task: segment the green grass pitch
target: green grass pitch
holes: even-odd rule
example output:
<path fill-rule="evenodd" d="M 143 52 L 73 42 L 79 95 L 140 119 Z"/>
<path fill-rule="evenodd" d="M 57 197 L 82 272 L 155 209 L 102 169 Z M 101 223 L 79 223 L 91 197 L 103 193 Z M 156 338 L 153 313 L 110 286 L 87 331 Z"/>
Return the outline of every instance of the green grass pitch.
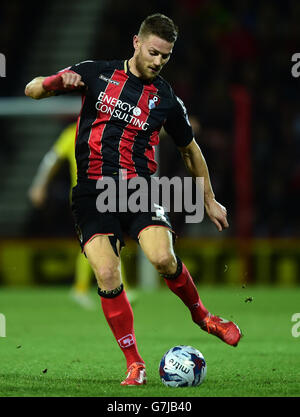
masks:
<path fill-rule="evenodd" d="M 0 337 L 0 397 L 153 397 L 262 396 L 300 396 L 300 338 L 292 335 L 292 315 L 300 311 L 300 288 L 250 287 L 242 288 L 234 286 L 222 287 L 198 287 L 203 301 L 210 311 L 237 322 L 244 334 L 239 346 L 235 348 L 226 345 L 217 338 L 201 330 L 190 319 L 190 313 L 178 298 L 167 289 L 161 289 L 154 292 L 139 292 L 139 297 L 134 307 L 136 336 L 140 352 L 147 365 L 148 385 L 140 387 L 121 387 L 120 382 L 125 375 L 125 361 L 106 323 L 99 302 L 97 311 L 87 311 L 76 305 L 69 297 L 69 289 L 64 287 L 30 288 L 19 289 L 0 288 L 0 312 L 6 317 L 6 337 Z M 201 386 L 192 388 L 167 388 L 159 380 L 158 367 L 161 358 L 168 349 L 179 344 L 192 345 L 203 353 L 207 362 L 207 378 Z M 92 296 L 98 301 L 95 289 Z"/>

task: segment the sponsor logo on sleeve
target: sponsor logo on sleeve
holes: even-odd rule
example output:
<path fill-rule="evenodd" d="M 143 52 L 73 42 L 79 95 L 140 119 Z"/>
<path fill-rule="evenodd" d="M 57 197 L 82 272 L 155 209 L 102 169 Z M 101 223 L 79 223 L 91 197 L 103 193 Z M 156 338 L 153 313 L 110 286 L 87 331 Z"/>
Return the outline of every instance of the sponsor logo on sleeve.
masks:
<path fill-rule="evenodd" d="M 100 74 L 99 78 L 104 81 L 108 83 L 115 84 L 113 85 L 117 85 L 121 84 L 119 82 L 105 76 L 101 74 Z"/>

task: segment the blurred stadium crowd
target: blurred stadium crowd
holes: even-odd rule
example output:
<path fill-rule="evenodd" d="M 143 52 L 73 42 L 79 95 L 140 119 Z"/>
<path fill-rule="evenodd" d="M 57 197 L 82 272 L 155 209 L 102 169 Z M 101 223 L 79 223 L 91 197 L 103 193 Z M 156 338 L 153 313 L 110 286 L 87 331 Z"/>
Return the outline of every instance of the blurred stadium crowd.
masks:
<path fill-rule="evenodd" d="M 212 182 L 217 199 L 228 208 L 230 227 L 227 236 L 235 236 L 236 195 L 235 184 L 237 174 L 233 158 L 235 115 L 231 89 L 236 85 L 244 86 L 251 100 L 251 170 L 253 191 L 252 234 L 256 237 L 299 237 L 300 227 L 297 200 L 300 190 L 300 108 L 297 89 L 300 81 L 291 75 L 291 56 L 300 50 L 300 3 L 296 0 L 261 1 L 239 0 L 217 1 L 211 0 L 153 0 L 149 2 L 115 0 L 106 2 L 99 20 L 101 24 L 86 55 L 86 59 L 126 59 L 132 55 L 132 38 L 144 17 L 158 11 L 172 17 L 179 27 L 179 36 L 171 60 L 162 73 L 185 103 L 189 113 L 201 126 L 196 136 L 208 163 Z M 47 11 L 48 3 L 40 4 L 33 17 L 28 2 L 10 1 L 0 5 L 1 41 L 1 51 L 10 57 L 7 67 L 7 79 L 1 81 L 1 96 L 11 96 L 22 95 L 21 70 L 32 39 L 38 35 L 38 27 L 34 23 L 39 21 Z M 64 222 L 64 227 L 59 223 L 50 220 L 57 215 L 57 201 L 64 201 L 58 207 L 66 213 L 61 218 L 68 218 L 68 186 L 65 180 L 67 169 L 56 176 L 56 190 L 61 190 L 61 196 L 55 193 L 57 200 L 48 205 L 47 218 L 48 229 L 43 225 L 43 233 L 73 234 L 72 222 Z M 177 151 L 167 137 L 160 146 L 160 176 L 185 175 L 185 169 Z M 183 223 L 184 216 L 174 216 L 175 227 L 182 234 L 204 236 L 214 234 L 212 227 L 204 223 L 195 228 Z M 4 124 L 1 128 L 0 161 L 12 158 L 17 149 L 13 148 Z M 38 234 L 46 217 L 32 209 L 33 214 L 28 219 L 28 227 L 32 234 Z"/>

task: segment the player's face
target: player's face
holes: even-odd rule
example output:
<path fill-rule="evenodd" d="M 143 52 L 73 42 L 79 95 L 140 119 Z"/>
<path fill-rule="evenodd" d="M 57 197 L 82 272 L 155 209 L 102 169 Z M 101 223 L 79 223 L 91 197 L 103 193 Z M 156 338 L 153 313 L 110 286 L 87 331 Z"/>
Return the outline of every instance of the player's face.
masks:
<path fill-rule="evenodd" d="M 135 57 L 135 63 L 136 69 L 140 77 L 147 80 L 151 80 L 158 75 L 165 64 L 169 61 L 172 51 L 174 44 L 162 39 L 155 35 L 152 34 L 145 37 L 141 37 L 137 36 L 134 37 Z"/>

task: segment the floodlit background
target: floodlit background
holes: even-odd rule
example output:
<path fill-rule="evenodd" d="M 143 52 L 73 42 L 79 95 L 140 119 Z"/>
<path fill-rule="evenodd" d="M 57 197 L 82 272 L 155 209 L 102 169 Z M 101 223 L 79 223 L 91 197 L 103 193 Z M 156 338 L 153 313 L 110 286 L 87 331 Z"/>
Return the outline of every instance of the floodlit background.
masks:
<path fill-rule="evenodd" d="M 228 208 L 230 229 L 219 234 L 212 223 L 206 219 L 198 225 L 184 224 L 184 214 L 172 214 L 171 218 L 179 237 L 176 250 L 188 266 L 197 283 L 229 283 L 243 285 L 254 283 L 289 285 L 300 284 L 300 269 L 299 212 L 298 199 L 300 188 L 300 128 L 299 79 L 292 77 L 292 55 L 300 51 L 300 4 L 297 0 L 271 1 L 240 1 L 188 0 L 139 2 L 128 0 L 64 0 L 54 0 L 40 3 L 38 9 L 33 1 L 12 0 L 0 3 L 0 51 L 6 58 L 6 77 L 0 78 L 0 118 L 1 128 L 0 151 L 0 282 L 1 286 L 36 284 L 72 284 L 78 248 L 69 207 L 70 181 L 68 163 L 63 164 L 49 185 L 46 203 L 41 208 L 34 207 L 28 197 L 28 191 L 41 160 L 65 127 L 75 119 L 80 109 L 80 97 L 52 98 L 36 102 L 24 96 L 24 87 L 35 76 L 48 75 L 75 63 L 88 59 L 128 59 L 133 54 L 132 39 L 144 17 L 155 12 L 162 12 L 174 19 L 180 30 L 172 58 L 161 74 L 172 84 L 176 93 L 185 103 L 194 125 L 196 138 L 207 160 L 216 199 Z M 123 257 L 129 283 L 148 288 L 158 286 L 159 279 L 140 254 L 134 242 L 129 241 Z M 170 138 L 164 137 L 159 148 L 160 176 L 188 175 Z"/>

